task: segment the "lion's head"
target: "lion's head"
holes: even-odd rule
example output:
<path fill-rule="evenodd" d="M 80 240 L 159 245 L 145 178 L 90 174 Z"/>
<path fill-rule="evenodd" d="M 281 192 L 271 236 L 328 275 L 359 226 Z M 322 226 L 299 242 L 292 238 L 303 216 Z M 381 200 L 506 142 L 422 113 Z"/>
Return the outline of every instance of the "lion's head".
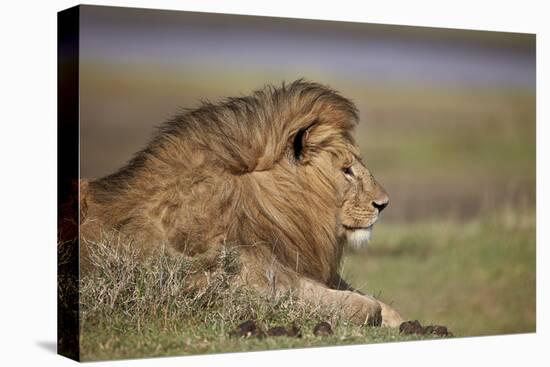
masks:
<path fill-rule="evenodd" d="M 200 108 L 183 113 L 161 127 L 157 137 L 125 167 L 114 174 L 90 183 L 91 201 L 96 203 L 95 215 L 103 218 L 102 222 L 147 240 L 167 242 L 180 251 L 192 255 L 205 252 L 216 243 L 235 244 L 251 254 L 250 258 L 273 257 L 281 266 L 325 282 L 336 274 L 345 241 L 357 247 L 369 239 L 372 227 L 388 202 L 387 195 L 361 161 L 351 130 L 358 122 L 357 109 L 352 102 L 331 89 L 318 84 L 300 80 L 280 87 L 268 86 L 247 97 L 231 98 L 219 104 L 204 103 Z"/>
<path fill-rule="evenodd" d="M 339 217 L 345 232 L 347 243 L 355 248 L 365 244 L 370 240 L 373 226 L 378 219 L 381 212 L 389 203 L 389 199 L 385 191 L 376 181 L 374 177 L 358 158 L 357 160 L 350 165 L 343 167 L 342 171 L 347 182 L 343 185 L 344 199 L 343 204 L 339 213 Z"/>
<path fill-rule="evenodd" d="M 336 217 L 335 232 L 338 240 L 344 239 L 347 244 L 355 248 L 364 246 L 370 240 L 374 223 L 378 220 L 380 213 L 389 203 L 388 195 L 364 164 L 359 155 L 359 151 L 350 134 L 352 127 L 346 124 L 338 124 L 338 118 L 343 118 L 334 112 L 340 110 L 354 113 L 344 117 L 353 122 L 357 121 L 354 107 L 349 100 L 345 100 L 334 92 L 323 87 L 322 92 L 329 92 L 332 99 L 325 110 L 320 108 L 312 122 L 294 134 L 290 134 L 290 141 L 286 157 L 279 161 L 279 165 L 291 164 L 297 176 L 304 175 L 294 185 L 304 185 L 304 181 L 308 181 L 308 191 L 320 190 L 318 192 L 332 209 L 324 214 Z M 330 193 L 321 190 L 328 182 L 332 189 Z M 321 216 L 320 213 L 309 213 L 308 216 Z M 315 102 L 322 105 L 321 98 Z M 297 200 L 294 204 L 301 203 Z M 295 87 L 294 83 L 290 88 Z"/>

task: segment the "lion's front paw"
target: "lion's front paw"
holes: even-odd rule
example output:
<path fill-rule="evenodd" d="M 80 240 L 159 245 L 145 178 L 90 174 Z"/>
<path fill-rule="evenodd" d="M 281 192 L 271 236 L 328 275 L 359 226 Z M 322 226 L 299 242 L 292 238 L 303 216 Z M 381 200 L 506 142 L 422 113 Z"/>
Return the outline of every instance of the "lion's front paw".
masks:
<path fill-rule="evenodd" d="M 390 327 L 395 328 L 399 327 L 404 320 L 403 319 L 400 314 L 391 307 L 381 302 L 379 302 L 381 306 L 382 310 L 381 309 L 382 321 L 381 326 L 386 327 Z"/>
<path fill-rule="evenodd" d="M 360 295 L 356 293 L 348 292 L 347 303 L 344 308 L 347 317 L 354 323 L 360 325 L 380 326 L 382 319 L 382 309 L 380 304 L 375 300 L 367 296 Z"/>

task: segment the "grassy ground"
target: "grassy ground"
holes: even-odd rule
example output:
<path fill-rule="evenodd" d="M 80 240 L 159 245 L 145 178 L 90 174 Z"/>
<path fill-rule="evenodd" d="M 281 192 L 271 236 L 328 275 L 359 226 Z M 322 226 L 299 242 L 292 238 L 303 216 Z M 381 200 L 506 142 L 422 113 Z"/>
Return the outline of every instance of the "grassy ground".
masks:
<path fill-rule="evenodd" d="M 228 287 L 228 282 L 235 270 L 235 259 L 231 253 L 221 257 L 206 289 L 200 292 L 186 292 L 182 290 L 193 271 L 193 263 L 185 259 L 172 257 L 162 252 L 144 262 L 139 260 L 139 254 L 129 246 L 110 239 L 91 245 L 90 257 L 95 270 L 86 272 L 81 281 L 81 360 L 94 360 L 240 351 L 382 342 L 431 338 L 436 336 L 404 336 L 394 329 L 353 325 L 342 319 L 339 308 L 322 309 L 317 306 L 301 303 L 289 295 L 274 297 L 256 294 L 248 290 Z M 244 337 L 231 335 L 243 321 L 256 320 L 261 336 Z M 282 327 L 288 328 L 295 326 L 300 330 L 301 337 L 279 336 L 266 336 L 272 327 Z M 321 322 L 328 322 L 332 328 L 332 335 L 316 336 L 313 329 Z"/>
<path fill-rule="evenodd" d="M 535 331 L 535 282 L 536 278 L 535 235 L 535 219 L 533 210 L 517 210 L 505 209 L 495 214 L 487 215 L 477 220 L 463 223 L 447 220 L 435 220 L 418 223 L 378 225 L 371 248 L 366 253 L 347 255 L 343 270 L 349 280 L 362 290 L 366 290 L 395 305 L 409 319 L 418 319 L 423 322 L 447 325 L 457 336 L 492 335 L 497 334 L 531 332 Z"/>
<path fill-rule="evenodd" d="M 123 321 L 118 321 L 117 326 L 109 324 L 98 325 L 95 329 L 88 327 L 84 329 L 81 341 L 81 356 L 84 361 L 182 355 L 209 353 L 238 352 L 265 350 L 357 344 L 438 338 L 434 336 L 407 336 L 399 335 L 398 331 L 386 328 L 375 328 L 340 325 L 334 328 L 332 336 L 315 336 L 312 331 L 316 322 L 306 318 L 301 319 L 301 327 L 302 337 L 272 336 L 261 338 L 254 337 L 244 338 L 231 337 L 229 333 L 241 320 L 222 320 L 215 318 L 221 315 L 214 312 L 209 316 L 204 312 L 198 311 L 198 315 L 189 320 L 175 320 L 169 324 L 161 322 L 152 322 L 139 329 L 131 326 Z M 266 323 L 266 327 L 283 325 L 281 320 L 285 319 L 283 308 Z"/>
<path fill-rule="evenodd" d="M 121 246 L 115 250 L 102 246 L 96 253 L 96 264 L 100 270 L 82 279 L 81 356 L 83 360 L 91 360 L 243 351 L 412 340 L 426 338 L 419 336 L 402 336 L 397 330 L 349 325 L 341 319 L 337 310 L 322 310 L 298 303 L 290 297 L 270 299 L 240 290 L 232 291 L 227 288 L 226 272 L 222 271 L 214 278 L 209 289 L 199 294 L 182 294 L 181 289 L 192 265 L 184 260 L 178 260 L 162 255 L 143 264 L 137 260 L 137 255 Z M 459 224 L 455 221 L 429 221 L 413 224 L 378 226 L 371 247 L 363 252 L 347 253 L 344 264 L 344 274 L 355 286 L 394 304 L 407 319 L 418 319 L 424 324 L 446 324 L 457 337 L 506 333 L 531 332 L 535 330 L 535 248 L 534 217 L 529 210 L 518 212 L 504 210 L 497 214 L 487 215 L 479 220 Z M 302 338 L 287 337 L 233 338 L 229 335 L 240 323 L 254 317 L 264 331 L 275 326 L 300 326 Z M 313 335 L 313 328 L 319 321 L 328 321 L 333 327 L 334 335 L 321 337 Z"/>

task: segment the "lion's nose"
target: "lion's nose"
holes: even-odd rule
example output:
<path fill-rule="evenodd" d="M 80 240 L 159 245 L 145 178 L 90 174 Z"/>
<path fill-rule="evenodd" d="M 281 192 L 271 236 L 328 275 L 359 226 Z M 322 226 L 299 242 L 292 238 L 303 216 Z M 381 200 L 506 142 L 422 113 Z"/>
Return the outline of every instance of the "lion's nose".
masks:
<path fill-rule="evenodd" d="M 386 198 L 386 199 L 378 201 L 373 201 L 372 204 L 374 208 L 378 209 L 379 213 L 387 207 L 389 203 L 389 199 Z"/>

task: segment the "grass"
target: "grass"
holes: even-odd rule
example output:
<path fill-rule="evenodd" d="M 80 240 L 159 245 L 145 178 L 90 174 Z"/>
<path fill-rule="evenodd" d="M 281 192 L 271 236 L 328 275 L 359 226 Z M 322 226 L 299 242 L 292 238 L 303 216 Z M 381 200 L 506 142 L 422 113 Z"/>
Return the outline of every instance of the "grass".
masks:
<path fill-rule="evenodd" d="M 289 295 L 273 298 L 228 287 L 228 281 L 239 265 L 230 252 L 221 257 L 208 288 L 201 292 L 181 292 L 193 271 L 193 263 L 187 259 L 170 257 L 162 251 L 156 256 L 140 262 L 139 255 L 128 245 L 112 239 L 97 243 L 90 255 L 96 271 L 86 273 L 81 282 L 81 358 L 88 361 L 95 360 L 226 352 L 415 340 L 426 337 L 400 335 L 398 331 L 385 328 L 360 327 L 346 323 L 337 310 L 325 310 L 298 302 Z M 357 287 L 394 304 L 407 319 L 418 319 L 424 324 L 442 324 L 448 326 L 455 336 L 487 335 L 505 333 L 531 332 L 535 330 L 535 239 L 533 211 L 528 208 L 520 212 L 509 210 L 483 216 L 479 220 L 462 223 L 446 220 L 402 224 L 380 225 L 375 230 L 375 239 L 367 251 L 347 253 L 344 264 L 344 275 Z M 302 338 L 285 337 L 245 338 L 230 337 L 230 333 L 242 322 L 252 318 L 256 319 L 264 330 L 276 326 L 299 325 Z M 333 327 L 334 335 L 322 337 L 313 335 L 313 328 L 319 321 L 328 321 Z"/>
<path fill-rule="evenodd" d="M 356 326 L 342 319 L 338 309 L 322 309 L 317 306 L 300 302 L 288 294 L 276 297 L 261 295 L 245 289 L 229 287 L 229 282 L 239 265 L 233 253 L 227 252 L 220 256 L 217 268 L 213 270 L 208 287 L 200 292 L 184 291 L 186 285 L 195 270 L 192 260 L 181 257 L 173 257 L 162 251 L 155 256 L 140 260 L 140 255 L 130 244 L 122 243 L 114 236 L 90 245 L 89 258 L 93 266 L 87 270 L 81 280 L 80 295 L 81 359 L 87 361 L 95 360 L 241 351 L 367 343 L 423 339 L 429 336 L 404 336 L 394 329 Z M 301 337 L 235 337 L 230 334 L 243 322 L 254 318 L 264 332 L 273 327 L 297 325 L 301 331 Z M 329 322 L 333 329 L 333 334 L 328 336 L 315 336 L 313 332 L 315 325 L 322 321 Z"/>
<path fill-rule="evenodd" d="M 418 319 L 423 322 L 447 325 L 456 335 L 467 336 L 535 332 L 536 281 L 535 230 L 534 208 L 521 210 L 506 209 L 483 217 L 478 220 L 461 223 L 449 220 L 434 220 L 429 222 L 386 225 L 381 224 L 375 231 L 375 237 L 370 250 L 365 254 L 352 254 L 346 257 L 344 274 L 360 289 L 379 294 L 381 299 L 393 303 L 409 319 Z"/>

